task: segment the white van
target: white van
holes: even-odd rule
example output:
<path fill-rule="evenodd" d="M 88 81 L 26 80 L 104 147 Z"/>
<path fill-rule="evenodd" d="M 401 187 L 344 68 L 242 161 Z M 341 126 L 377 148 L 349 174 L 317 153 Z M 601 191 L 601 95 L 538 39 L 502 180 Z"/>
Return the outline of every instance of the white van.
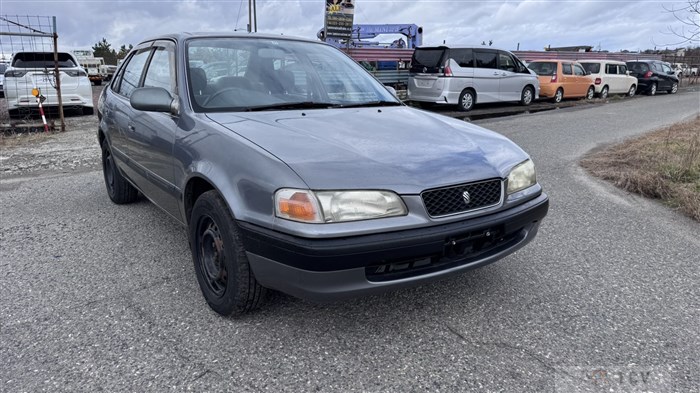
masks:
<path fill-rule="evenodd" d="M 625 94 L 629 96 L 635 95 L 638 82 L 637 78 L 629 75 L 626 63 L 620 61 L 610 60 L 582 60 L 579 61 L 584 68 L 595 80 L 594 85 L 596 94 L 603 99 L 607 98 L 609 94 Z"/>
<path fill-rule="evenodd" d="M 456 105 L 460 111 L 470 111 L 476 103 L 503 102 L 519 102 L 523 105 L 528 105 L 538 98 L 540 89 L 538 78 L 512 52 L 479 46 L 469 47 L 440 47 L 419 47 L 414 52 L 411 65 L 408 87 L 408 99 L 419 104 L 431 103 Z"/>

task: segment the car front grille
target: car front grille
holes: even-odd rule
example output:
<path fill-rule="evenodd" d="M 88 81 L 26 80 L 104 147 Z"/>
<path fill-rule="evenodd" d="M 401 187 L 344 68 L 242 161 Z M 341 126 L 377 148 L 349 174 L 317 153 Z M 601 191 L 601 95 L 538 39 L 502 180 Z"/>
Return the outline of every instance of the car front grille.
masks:
<path fill-rule="evenodd" d="M 497 205 L 501 202 L 503 181 L 500 179 L 494 179 L 485 181 L 465 184 L 424 191 L 421 195 L 424 204 L 428 212 L 431 217 L 438 217 L 447 215 L 467 212 Z"/>

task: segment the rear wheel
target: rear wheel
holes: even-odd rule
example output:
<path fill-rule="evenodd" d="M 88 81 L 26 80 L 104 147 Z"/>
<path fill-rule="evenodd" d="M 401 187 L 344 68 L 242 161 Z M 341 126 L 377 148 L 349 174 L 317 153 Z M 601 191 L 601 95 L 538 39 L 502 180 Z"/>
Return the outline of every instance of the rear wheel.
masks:
<path fill-rule="evenodd" d="M 677 82 L 673 82 L 673 83 L 670 90 L 668 90 L 668 93 L 671 94 L 675 94 L 678 90 L 678 84 Z"/>
<path fill-rule="evenodd" d="M 653 82 L 649 89 L 647 94 L 651 96 L 652 96 L 656 95 L 657 89 L 657 84 Z"/>
<path fill-rule="evenodd" d="M 201 290 L 209 306 L 218 313 L 225 316 L 242 314 L 257 308 L 263 301 L 266 289 L 257 282 L 249 265 L 245 250 L 235 221 L 225 201 L 215 190 L 203 193 L 194 204 L 189 226 L 190 243 L 196 275 Z"/>
<path fill-rule="evenodd" d="M 595 90 L 593 86 L 590 86 L 588 89 L 585 99 L 589 100 L 593 99 L 595 92 Z"/>
<path fill-rule="evenodd" d="M 608 86 L 604 86 L 600 94 L 600 98 L 605 99 L 607 98 L 609 93 L 609 89 Z"/>
<path fill-rule="evenodd" d="M 628 90 L 628 95 L 629 97 L 633 97 L 636 93 L 636 89 L 637 89 L 636 85 L 632 84 L 634 85 L 631 85 L 629 91 Z"/>
<path fill-rule="evenodd" d="M 94 113 L 94 108 L 88 107 L 82 107 L 81 110 L 83 115 L 93 115 Z"/>
<path fill-rule="evenodd" d="M 117 167 L 110 149 L 106 141 L 102 141 L 102 154 L 103 174 L 108 195 L 113 202 L 117 204 L 126 204 L 134 202 L 138 196 L 138 191 L 122 176 Z"/>
<path fill-rule="evenodd" d="M 559 88 L 555 93 L 553 100 L 554 103 L 560 103 L 563 99 L 563 89 L 561 88 Z"/>
<path fill-rule="evenodd" d="M 458 109 L 465 112 L 470 111 L 473 107 L 475 103 L 475 95 L 473 91 L 466 88 L 460 95 L 459 100 Z"/>
<path fill-rule="evenodd" d="M 523 90 L 521 94 L 521 97 L 520 104 L 524 106 L 528 106 L 529 105 L 533 102 L 534 98 L 534 90 L 531 86 L 526 86 Z"/>

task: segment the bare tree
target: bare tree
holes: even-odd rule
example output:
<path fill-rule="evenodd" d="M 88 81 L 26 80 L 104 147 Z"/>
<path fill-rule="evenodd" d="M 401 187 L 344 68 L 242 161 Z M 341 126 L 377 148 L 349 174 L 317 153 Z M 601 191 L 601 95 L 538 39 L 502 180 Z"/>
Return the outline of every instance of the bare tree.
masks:
<path fill-rule="evenodd" d="M 700 42 L 700 0 L 687 0 L 687 4 L 682 6 L 677 7 L 673 5 L 669 6 L 663 5 L 663 8 L 668 12 L 672 13 L 676 19 L 680 24 L 678 27 L 670 25 L 665 33 L 676 37 L 681 40 L 667 45 L 680 45 L 688 43 L 692 45 L 698 45 Z"/>

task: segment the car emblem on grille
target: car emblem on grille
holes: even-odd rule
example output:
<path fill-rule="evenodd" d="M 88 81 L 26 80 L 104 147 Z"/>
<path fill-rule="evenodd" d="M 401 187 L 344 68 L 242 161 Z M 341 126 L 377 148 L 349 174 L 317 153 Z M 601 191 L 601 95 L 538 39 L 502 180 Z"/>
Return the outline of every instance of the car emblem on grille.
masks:
<path fill-rule="evenodd" d="M 427 67 L 423 67 L 423 73 L 426 73 L 427 71 Z"/>
<path fill-rule="evenodd" d="M 468 191 L 464 191 L 462 195 L 462 197 L 465 203 L 466 204 L 468 205 L 469 204 L 471 199 L 470 195 Z"/>

